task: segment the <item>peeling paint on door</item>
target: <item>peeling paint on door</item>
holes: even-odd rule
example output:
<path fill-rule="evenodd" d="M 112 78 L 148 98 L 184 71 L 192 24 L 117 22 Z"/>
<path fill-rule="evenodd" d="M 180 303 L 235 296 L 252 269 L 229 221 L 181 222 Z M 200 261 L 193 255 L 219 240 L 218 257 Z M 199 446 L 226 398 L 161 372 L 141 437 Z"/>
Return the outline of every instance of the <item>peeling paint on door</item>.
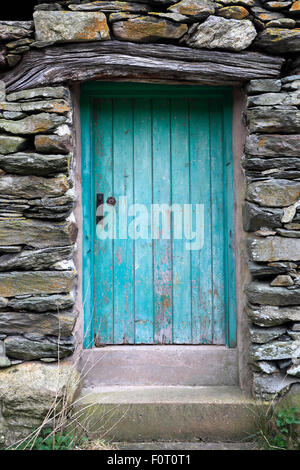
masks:
<path fill-rule="evenodd" d="M 113 200 L 118 215 L 120 197 L 127 195 L 128 204 L 139 203 L 149 207 L 154 204 L 204 204 L 204 242 L 201 249 L 193 251 L 186 250 L 186 240 L 174 237 L 174 214 L 170 213 L 165 224 L 159 225 L 158 236 L 153 239 L 113 239 L 99 240 L 93 233 L 93 271 L 94 331 L 97 344 L 225 344 L 228 339 L 228 311 L 227 232 L 232 235 L 232 228 L 227 226 L 227 214 L 231 207 L 226 207 L 226 175 L 231 167 L 223 156 L 227 153 L 225 130 L 229 128 L 225 121 L 224 101 L 220 95 L 215 100 L 212 95 L 189 98 L 180 95 L 147 96 L 146 87 L 144 95 L 126 94 L 122 96 L 95 96 L 92 101 L 92 135 L 91 150 L 93 181 L 93 199 L 99 193 L 104 195 L 104 201 Z M 165 229 L 172 236 L 162 238 Z M 149 234 L 153 230 L 149 219 Z"/>

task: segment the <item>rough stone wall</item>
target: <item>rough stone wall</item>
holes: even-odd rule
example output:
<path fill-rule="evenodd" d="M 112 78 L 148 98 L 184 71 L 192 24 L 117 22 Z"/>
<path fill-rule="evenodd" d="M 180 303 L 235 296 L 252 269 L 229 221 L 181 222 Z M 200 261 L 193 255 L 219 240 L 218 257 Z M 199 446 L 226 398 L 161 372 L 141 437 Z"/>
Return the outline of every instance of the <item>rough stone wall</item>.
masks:
<path fill-rule="evenodd" d="M 73 129 L 72 103 L 68 87 L 64 86 L 37 88 L 7 95 L 1 81 L 0 117 L 0 371 L 0 441 L 0 445 L 6 445 L 27 434 L 41 422 L 56 399 L 61 400 L 68 393 L 71 398 L 79 384 L 75 369 L 62 363 L 62 359 L 72 354 L 75 348 L 75 339 L 73 333 L 77 315 L 75 300 L 76 273 L 73 261 L 77 230 L 72 212 L 76 197 L 74 192 Z M 49 364 L 37 364 L 37 360 L 47 363 L 61 361 L 58 368 Z"/>
<path fill-rule="evenodd" d="M 261 0 L 221 0 L 217 2 L 210 0 L 155 0 L 116 1 L 59 0 L 55 3 L 42 0 L 37 2 L 33 16 L 35 22 L 14 22 L 0 21 L 0 68 L 14 67 L 21 59 L 22 55 L 32 48 L 40 48 L 56 43 L 94 41 L 100 41 L 112 39 L 142 43 L 148 42 L 155 43 L 167 42 L 180 44 L 199 49 L 212 49 L 232 51 L 239 51 L 247 49 L 262 50 L 275 55 L 288 53 L 294 55 L 300 51 L 300 0 L 287 0 L 278 2 Z"/>
<path fill-rule="evenodd" d="M 52 362 L 65 357 L 74 351 L 74 341 L 72 334 L 76 318 L 76 312 L 74 308 L 74 291 L 76 276 L 73 260 L 74 246 L 76 238 L 76 227 L 72 219 L 75 196 L 73 188 L 72 147 L 72 116 L 70 95 L 67 87 L 60 86 L 26 90 L 4 96 L 4 89 L 1 102 L 0 135 L 0 367 L 6 367 L 24 361 L 40 359 L 45 362 Z"/>
<path fill-rule="evenodd" d="M 67 43 L 115 40 L 142 43 L 168 43 L 192 48 L 225 51 L 259 51 L 284 57 L 285 61 L 281 77 L 276 80 L 254 80 L 247 85 L 248 103 L 247 119 L 249 134 L 242 163 L 247 183 L 246 201 L 244 207 L 244 229 L 249 234 L 245 241 L 250 272 L 253 280 L 246 288 L 248 303 L 246 310 L 250 323 L 251 363 L 254 373 L 254 395 L 268 399 L 285 391 L 300 379 L 300 368 L 298 364 L 300 332 L 300 62 L 300 2 L 291 0 L 281 2 L 252 0 L 181 0 L 136 0 L 131 2 L 109 1 L 59 1 L 52 3 L 44 1 L 36 6 L 33 22 L 14 22 L 0 21 L 0 67 L 4 74 L 15 66 L 29 50 Z M 7 94 L 2 81 L 0 88 L 0 367 L 4 369 L 0 374 L 0 389 L 9 378 L 8 370 L 19 372 L 23 380 L 27 372 L 25 361 L 53 362 L 72 354 L 77 341 L 72 337 L 77 314 L 74 308 L 76 288 L 76 274 L 73 261 L 77 230 L 72 213 L 76 197 L 74 193 L 73 128 L 72 105 L 67 83 L 52 86 L 49 78 L 49 86 L 32 89 L 23 90 Z M 5 399 L 1 403 L 0 422 L 5 418 Z M 13 406 L 10 406 L 10 419 L 14 423 Z"/>
<path fill-rule="evenodd" d="M 250 354 L 254 376 L 254 394 L 267 399 L 284 392 L 294 383 L 300 381 L 300 242 L 300 169 L 299 165 L 300 149 L 300 114 L 298 108 L 300 104 L 300 74 L 276 80 L 253 80 L 248 86 L 248 121 L 249 135 L 246 142 L 243 166 L 247 181 L 246 201 L 244 207 L 244 229 L 251 234 L 247 241 L 247 250 L 250 270 L 253 280 L 246 288 L 248 303 L 246 310 L 250 324 L 250 336 L 252 344 Z"/>

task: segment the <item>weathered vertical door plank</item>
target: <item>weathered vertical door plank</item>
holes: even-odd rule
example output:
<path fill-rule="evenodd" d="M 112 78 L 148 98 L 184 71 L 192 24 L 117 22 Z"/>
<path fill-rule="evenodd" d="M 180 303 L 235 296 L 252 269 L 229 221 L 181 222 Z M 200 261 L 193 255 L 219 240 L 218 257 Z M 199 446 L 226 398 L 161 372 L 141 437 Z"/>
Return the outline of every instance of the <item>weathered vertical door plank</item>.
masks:
<path fill-rule="evenodd" d="M 150 99 L 136 98 L 134 109 L 134 201 L 137 206 L 134 214 L 136 217 L 134 225 L 132 228 L 135 232 L 136 238 L 134 243 L 135 249 L 134 269 L 135 275 L 135 343 L 153 343 L 153 268 L 152 251 L 151 228 L 151 212 L 149 213 L 152 201 L 152 140 L 151 103 Z M 143 226 L 147 227 L 147 233 L 141 232 Z M 144 205 L 147 211 L 141 206 Z"/>
<path fill-rule="evenodd" d="M 171 100 L 171 137 L 172 199 L 172 205 L 174 209 L 172 216 L 172 220 L 173 248 L 172 247 L 173 259 L 173 342 L 178 344 L 183 343 L 191 343 L 191 260 L 190 251 L 186 249 L 186 236 L 189 233 L 184 234 L 184 230 L 188 228 L 183 226 L 183 236 L 176 238 L 176 230 L 178 223 L 176 225 L 176 220 L 177 204 L 183 218 L 184 214 L 182 211 L 184 206 L 190 203 L 190 169 L 189 128 L 189 123 L 188 100 L 180 98 Z"/>
<path fill-rule="evenodd" d="M 224 200 L 224 167 L 223 148 L 223 133 L 222 104 L 212 100 L 210 105 L 211 157 L 211 190 L 212 198 L 211 202 L 212 212 L 212 253 L 211 257 L 212 261 L 213 281 L 213 310 L 212 314 L 213 322 L 213 344 L 224 344 L 225 340 L 225 307 L 224 300 L 225 288 L 224 284 L 225 276 L 225 267 L 224 265 L 225 255 L 224 251 L 225 247 L 224 239 L 225 241 Z"/>
<path fill-rule="evenodd" d="M 111 344 L 114 342 L 113 333 L 113 325 L 114 321 L 113 314 L 113 241 L 109 238 L 99 240 L 96 235 L 94 247 L 94 302 L 95 318 L 94 331 L 96 343 Z M 94 128 L 93 151 L 96 157 L 93 161 L 94 165 L 94 182 L 95 200 L 97 193 L 106 195 L 113 194 L 112 153 L 112 131 L 113 127 L 112 116 L 112 100 L 103 98 L 95 101 L 93 110 Z M 100 221 L 99 231 L 102 226 Z"/>
<path fill-rule="evenodd" d="M 160 216 L 159 231 L 160 239 L 153 239 L 153 246 L 154 280 L 154 302 L 155 322 L 154 339 L 155 343 L 164 344 L 172 343 L 172 263 L 171 240 L 161 238 L 167 235 L 162 232 L 163 229 Z M 152 115 L 153 137 L 152 135 L 153 155 L 153 204 L 171 204 L 171 179 L 170 156 L 170 100 L 166 99 L 153 99 L 152 104 L 153 108 Z"/>
<path fill-rule="evenodd" d="M 195 208 L 195 204 L 203 204 L 204 218 L 204 228 L 203 247 L 199 250 L 191 250 L 192 313 L 192 343 L 212 344 L 212 292 L 213 288 L 212 283 L 212 273 L 211 258 L 212 254 L 211 237 L 211 173 L 210 150 L 209 111 L 209 102 L 205 100 L 190 99 L 190 136 L 191 186 L 191 202 L 193 205 L 193 220 L 196 220 Z"/>
<path fill-rule="evenodd" d="M 114 241 L 114 343 L 118 344 L 127 343 L 134 343 L 134 245 L 133 240 L 128 237 L 121 240 L 119 236 Z M 113 167 L 114 193 L 113 195 L 118 202 L 115 207 L 117 220 L 119 219 L 119 207 L 120 196 L 126 196 L 128 206 L 133 204 L 133 141 L 133 124 L 132 99 L 128 98 L 114 99 L 113 116 Z M 121 227 L 126 230 L 127 227 Z"/>

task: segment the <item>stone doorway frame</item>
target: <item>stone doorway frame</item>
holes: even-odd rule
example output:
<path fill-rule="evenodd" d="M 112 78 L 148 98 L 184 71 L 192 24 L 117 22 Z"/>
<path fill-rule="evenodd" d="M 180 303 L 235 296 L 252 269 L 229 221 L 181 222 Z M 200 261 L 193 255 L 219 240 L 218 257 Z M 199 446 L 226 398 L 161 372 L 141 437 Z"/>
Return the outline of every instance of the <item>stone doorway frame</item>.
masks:
<path fill-rule="evenodd" d="M 75 130 L 73 130 L 75 158 L 78 166 L 74 175 L 76 192 L 80 190 L 79 156 L 80 152 L 80 122 L 78 115 L 80 106 L 78 84 L 89 80 L 137 82 L 192 85 L 226 85 L 234 88 L 233 131 L 233 145 L 235 180 L 235 193 L 237 197 L 235 204 L 235 241 L 237 305 L 237 346 L 239 353 L 239 381 L 242 389 L 249 390 L 252 385 L 248 365 L 248 324 L 243 312 L 245 301 L 243 287 L 249 276 L 248 270 L 243 254 L 243 235 L 241 208 L 244 201 L 245 187 L 240 163 L 246 134 L 244 114 L 246 110 L 243 86 L 253 79 L 278 78 L 284 59 L 253 52 L 232 53 L 215 51 L 193 50 L 168 44 L 135 44 L 117 41 L 106 41 L 102 43 L 86 43 L 47 47 L 41 50 L 30 51 L 24 58 L 20 65 L 4 76 L 8 93 L 34 87 L 51 86 L 63 83 L 68 84 L 72 91 Z M 77 290 L 77 305 L 82 313 L 82 305 L 79 300 L 82 296 L 81 285 L 81 253 L 80 247 L 75 259 L 79 274 L 79 282 Z M 79 227 L 78 247 L 81 246 L 81 205 L 77 204 L 75 214 Z M 76 330 L 82 344 L 82 319 L 78 318 Z M 69 360 L 74 362 L 82 347 L 78 347 L 76 352 Z"/>
<path fill-rule="evenodd" d="M 235 198 L 234 207 L 234 228 L 235 232 L 234 249 L 236 276 L 236 299 L 237 343 L 235 349 L 237 353 L 237 371 L 239 386 L 250 393 L 251 383 L 251 372 L 248 365 L 248 352 L 249 348 L 248 333 L 248 324 L 244 309 L 246 299 L 243 290 L 249 276 L 246 262 L 242 247 L 244 238 L 243 233 L 241 208 L 244 200 L 245 185 L 241 165 L 241 159 L 247 131 L 244 123 L 243 116 L 246 110 L 246 96 L 242 85 L 233 87 L 233 121 L 232 125 L 233 133 L 232 139 L 233 145 L 234 185 Z M 82 353 L 83 347 L 83 333 L 84 329 L 83 310 L 84 294 L 82 290 L 82 224 L 81 175 L 81 131 L 80 108 L 80 82 L 71 86 L 74 112 L 75 146 L 74 159 L 76 163 L 75 178 L 75 188 L 78 200 L 74 213 L 79 230 L 77 239 L 78 249 L 76 253 L 75 262 L 78 274 L 77 300 L 76 305 L 80 313 L 76 327 L 76 331 L 80 338 L 80 347 L 83 357 L 82 364 L 88 361 L 90 367 L 94 367 L 97 362 L 97 347 Z M 211 350 L 210 354 L 217 359 L 219 351 L 213 351 L 214 346 L 209 346 Z M 174 80 L 167 80 L 168 85 L 174 84 Z M 200 85 L 191 81 L 191 85 Z M 150 83 L 144 79 L 143 83 Z M 102 81 L 107 82 L 106 77 Z M 208 354 L 206 349 L 204 355 Z M 187 85 L 184 82 L 180 84 Z M 112 81 L 120 81 L 116 79 Z M 121 81 L 128 81 L 123 79 Z"/>

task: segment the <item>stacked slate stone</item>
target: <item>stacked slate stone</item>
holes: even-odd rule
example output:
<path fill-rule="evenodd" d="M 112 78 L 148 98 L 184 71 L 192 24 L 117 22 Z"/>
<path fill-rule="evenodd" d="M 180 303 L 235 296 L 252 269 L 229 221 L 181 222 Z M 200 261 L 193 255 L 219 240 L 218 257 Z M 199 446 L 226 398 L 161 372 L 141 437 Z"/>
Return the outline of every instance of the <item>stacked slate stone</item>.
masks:
<path fill-rule="evenodd" d="M 20 60 L 23 54 L 29 50 L 34 41 L 33 34 L 33 21 L 0 21 L 0 70 L 4 70 L 15 66 Z"/>
<path fill-rule="evenodd" d="M 249 267 L 253 280 L 246 288 L 248 303 L 246 310 L 250 324 L 250 337 L 252 344 L 250 352 L 251 361 L 254 372 L 254 391 L 257 396 L 267 399 L 285 392 L 293 384 L 300 381 L 300 146 L 300 75 L 286 77 L 280 80 L 253 80 L 248 85 L 248 125 L 250 133 L 246 142 L 243 165 L 247 181 L 246 202 L 243 209 L 244 229 L 251 234 L 248 240 L 248 251 Z"/>
<path fill-rule="evenodd" d="M 22 55 L 32 48 L 41 48 L 57 42 L 71 42 L 94 41 L 114 39 L 139 43 L 156 42 L 169 42 L 202 49 L 224 49 L 230 51 L 238 51 L 250 48 L 258 49 L 277 54 L 291 52 L 296 53 L 300 51 L 300 0 L 273 1 L 259 0 L 221 0 L 217 2 L 210 0 L 136 0 L 131 2 L 110 0 L 90 1 L 64 0 L 53 3 L 42 0 L 35 8 L 34 18 L 35 26 L 35 38 L 33 38 L 33 22 L 0 22 L 0 68 L 12 67 L 21 60 Z"/>
<path fill-rule="evenodd" d="M 73 290 L 76 276 L 74 265 L 72 261 L 76 236 L 76 228 L 72 220 L 72 214 L 75 198 L 72 183 L 71 153 L 72 149 L 71 136 L 72 117 L 69 92 L 67 88 L 59 86 L 31 89 L 5 95 L 3 87 L 0 104 L 0 305 L 0 367 L 6 367 L 26 360 L 39 360 L 50 362 L 66 357 L 74 351 L 74 340 L 72 333 L 76 319 Z"/>
<path fill-rule="evenodd" d="M 261 0 L 221 0 L 217 2 L 210 0 L 136 0 L 131 2 L 110 0 L 90 1 L 65 0 L 53 3 L 42 0 L 35 8 L 34 18 L 36 34 L 35 41 L 27 37 L 11 36 L 19 40 L 6 45 L 9 55 L 3 54 L 3 63 L 13 65 L 20 59 L 20 55 L 31 47 L 44 47 L 56 42 L 76 42 L 114 39 L 139 43 L 152 42 L 170 42 L 203 49 L 223 49 L 231 51 L 240 51 L 252 46 L 269 52 L 284 53 L 293 49 L 294 54 L 300 51 L 299 15 L 300 7 L 300 0 L 290 0 L 277 2 Z M 27 23 L 28 32 L 32 24 Z M 4 27 L 7 22 L 2 22 Z"/>
<path fill-rule="evenodd" d="M 138 0 L 134 2 L 105 1 L 59 2 L 55 4 L 46 3 L 37 6 L 34 16 L 36 29 L 37 46 L 42 47 L 52 41 L 71 42 L 114 39 L 139 43 L 156 42 L 173 42 L 200 48 L 217 48 L 231 50 L 241 50 L 250 46 L 257 34 L 252 22 L 243 19 L 249 15 L 249 11 L 243 7 L 242 12 L 240 6 L 227 8 L 228 0 L 218 4 L 211 0 L 164 0 L 142 1 Z M 242 4 L 254 5 L 254 0 L 243 0 Z"/>
<path fill-rule="evenodd" d="M 255 16 L 255 23 L 257 28 L 261 30 L 254 44 L 255 47 L 277 54 L 290 52 L 297 53 L 300 49 L 300 29 L 300 0 L 278 1 L 280 2 L 262 0 L 263 8 L 255 6 L 252 11 Z"/>

